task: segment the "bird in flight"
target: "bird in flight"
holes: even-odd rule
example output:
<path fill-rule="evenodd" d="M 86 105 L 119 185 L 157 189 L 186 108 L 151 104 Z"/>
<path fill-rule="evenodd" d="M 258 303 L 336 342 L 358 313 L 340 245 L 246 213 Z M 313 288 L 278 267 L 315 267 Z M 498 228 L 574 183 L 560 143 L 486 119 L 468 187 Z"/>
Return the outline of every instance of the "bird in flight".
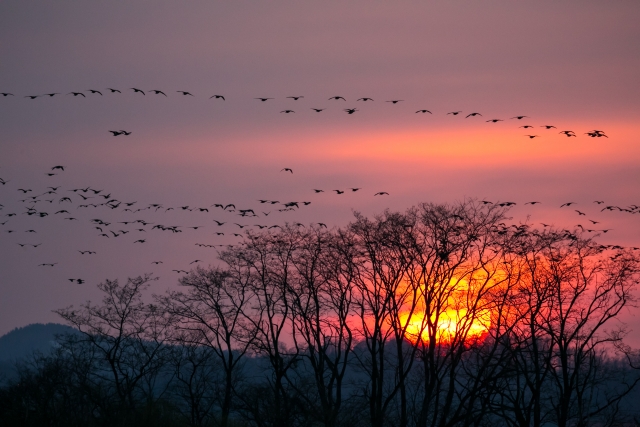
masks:
<path fill-rule="evenodd" d="M 224 96 L 222 95 L 212 95 L 209 99 L 213 98 L 218 99 L 222 99 L 223 101 L 226 100 Z"/>
<path fill-rule="evenodd" d="M 106 88 L 112 92 L 110 93 L 121 93 L 121 91 L 116 89 L 110 88 Z"/>
<path fill-rule="evenodd" d="M 257 99 L 263 102 L 266 102 L 268 100 L 273 99 L 275 98 L 261 98 L 257 97 L 259 98 L 255 98 L 253 99 Z"/>
<path fill-rule="evenodd" d="M 455 111 L 447 113 L 447 115 L 451 114 L 452 115 L 457 115 L 461 113 L 463 111 Z"/>
<path fill-rule="evenodd" d="M 28 95 L 30 96 L 25 96 L 25 98 L 35 99 L 36 98 L 40 96 L 38 95 Z"/>
<path fill-rule="evenodd" d="M 358 110 L 355 108 L 351 109 L 345 109 L 343 110 L 349 114 L 352 114 L 360 110 Z"/>
<path fill-rule="evenodd" d="M 181 93 L 185 96 L 194 96 L 194 95 L 187 91 L 182 91 L 179 90 L 175 92 Z"/>
<path fill-rule="evenodd" d="M 516 116 L 511 118 L 511 119 L 515 119 L 522 120 L 524 118 L 528 118 L 528 116 L 524 115 L 520 115 L 522 116 Z"/>
<path fill-rule="evenodd" d="M 57 94 L 59 93 L 48 93 L 41 96 L 47 96 L 52 97 L 56 95 Z"/>
<path fill-rule="evenodd" d="M 295 111 L 293 110 L 287 110 L 289 109 L 281 111 L 281 113 L 295 113 Z"/>
<path fill-rule="evenodd" d="M 539 127 L 543 127 L 547 129 L 548 130 L 554 128 L 552 129 L 556 129 L 556 127 L 552 125 L 543 125 Z"/>
<path fill-rule="evenodd" d="M 490 122 L 495 123 L 499 121 L 504 121 L 501 119 L 489 119 L 491 120 L 487 120 L 486 122 Z"/>
<path fill-rule="evenodd" d="M 281 172 L 283 171 L 293 173 L 292 169 L 290 168 L 284 168 L 280 170 L 282 171 Z"/>
<path fill-rule="evenodd" d="M 320 112 L 325 110 L 327 108 L 310 108 L 316 112 Z"/>
<path fill-rule="evenodd" d="M 71 94 L 75 97 L 75 96 L 79 96 L 80 95 L 86 98 L 87 97 L 83 94 L 85 93 L 79 92 L 71 92 L 66 95 Z"/>
<path fill-rule="evenodd" d="M 531 139 L 538 137 L 540 136 L 537 135 L 524 135 L 530 138 Z"/>
<path fill-rule="evenodd" d="M 394 104 L 398 104 L 396 103 L 401 102 L 405 100 L 388 100 L 390 101 L 385 101 L 388 102 L 392 103 Z"/>
<path fill-rule="evenodd" d="M 533 126 L 531 125 L 525 125 L 518 127 L 521 128 L 525 128 L 523 129 L 533 128 Z"/>
<path fill-rule="evenodd" d="M 355 192 L 361 189 L 362 188 L 349 188 L 353 191 L 351 192 Z"/>
<path fill-rule="evenodd" d="M 334 190 L 332 191 L 334 191 L 339 195 L 344 193 L 344 191 L 340 190 L 336 190 L 338 189 Z"/>
<path fill-rule="evenodd" d="M 289 96 L 285 98 L 289 98 L 292 99 L 296 101 L 300 99 L 300 98 L 304 98 L 304 96 Z"/>
<path fill-rule="evenodd" d="M 58 169 L 64 171 L 64 166 L 58 165 L 53 167 L 52 166 L 51 170 L 55 170 Z"/>
<path fill-rule="evenodd" d="M 96 93 L 102 96 L 103 95 L 100 91 L 96 90 L 89 89 L 88 91 L 92 93 L 92 94 L 96 94 Z"/>
<path fill-rule="evenodd" d="M 165 96 L 166 98 L 167 96 L 163 91 L 159 90 L 152 90 L 149 92 L 154 92 L 156 94 L 161 94 Z"/>
<path fill-rule="evenodd" d="M 468 114 L 465 118 L 467 118 L 477 116 L 482 116 L 482 114 L 475 112 L 473 113 Z"/>
<path fill-rule="evenodd" d="M 389 195 L 389 193 L 387 192 L 377 192 L 379 193 L 375 193 L 374 196 L 381 195 Z"/>
<path fill-rule="evenodd" d="M 567 130 L 559 132 L 560 134 L 564 134 L 568 137 L 576 137 L 575 132 L 570 130 Z"/>
<path fill-rule="evenodd" d="M 337 100 L 342 99 L 343 101 L 347 101 L 346 100 L 344 97 L 340 96 L 332 96 L 334 97 L 330 97 L 329 100 Z"/>
<path fill-rule="evenodd" d="M 537 201 L 534 201 L 530 202 L 526 202 L 525 205 L 529 204 L 533 205 L 541 203 L 542 202 Z"/>
<path fill-rule="evenodd" d="M 357 99 L 357 101 L 375 101 L 372 98 L 368 97 L 365 97 Z"/>
<path fill-rule="evenodd" d="M 139 89 L 135 88 L 129 88 L 133 90 L 134 90 L 134 94 L 136 92 L 143 93 L 141 94 L 145 95 L 145 92 Z"/>
<path fill-rule="evenodd" d="M 120 131 L 116 131 L 110 130 L 108 131 L 110 132 L 114 135 L 112 136 L 117 136 L 122 134 L 124 133 Z"/>
<path fill-rule="evenodd" d="M 426 109 L 424 109 L 416 111 L 416 113 L 427 113 L 432 114 L 432 112 Z"/>
<path fill-rule="evenodd" d="M 1 95 L 5 97 L 8 96 L 15 96 L 14 94 L 10 93 L 1 93 Z"/>
<path fill-rule="evenodd" d="M 573 204 L 577 203 L 575 202 L 568 202 L 563 204 L 559 207 L 561 208 L 567 206 L 567 207 L 572 205 Z"/>
<path fill-rule="evenodd" d="M 608 136 L 602 131 L 594 131 L 590 132 L 584 133 L 591 137 L 604 137 L 608 138 Z"/>

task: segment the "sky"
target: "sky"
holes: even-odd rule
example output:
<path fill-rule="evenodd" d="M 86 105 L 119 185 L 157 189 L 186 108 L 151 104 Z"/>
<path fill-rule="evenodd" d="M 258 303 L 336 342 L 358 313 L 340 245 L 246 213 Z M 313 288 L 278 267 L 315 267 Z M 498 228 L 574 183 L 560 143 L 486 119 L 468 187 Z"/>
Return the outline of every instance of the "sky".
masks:
<path fill-rule="evenodd" d="M 91 1 L 56 1 L 6 0 L 0 3 L 0 93 L 15 94 L 0 97 L 0 216 L 0 335 L 28 323 L 61 321 L 51 310 L 100 298 L 95 285 L 108 278 L 121 280 L 150 272 L 159 278 L 150 294 L 177 287 L 178 271 L 214 263 L 217 251 L 194 243 L 223 245 L 240 241 L 234 234 L 259 225 L 324 222 L 331 228 L 347 225 L 356 210 L 371 216 L 388 208 L 401 211 L 422 202 L 453 203 L 469 198 L 517 203 L 510 212 L 513 222 L 548 223 L 560 227 L 595 226 L 601 243 L 640 246 L 640 216 L 602 207 L 640 205 L 640 80 L 640 4 L 636 1 L 358 1 Z M 105 193 L 140 210 L 156 203 L 163 206 L 136 212 L 79 205 L 106 202 Z M 640 345 L 639 310 L 625 312 L 631 341 Z M 260 218 L 244 218 L 211 206 L 217 203 L 255 211 Z M 258 202 L 262 200 L 312 202 L 293 211 L 279 212 L 283 205 Z M 181 232 L 151 230 L 152 225 L 118 224 L 138 220 L 180 228 Z M 101 237 L 92 218 L 106 221 L 118 236 Z M 608 137 L 590 138 L 585 132 L 602 129 Z M 28 205 L 49 216 L 26 215 Z M 109 131 L 128 130 L 132 134 L 113 136 Z M 99 193 L 69 190 L 90 187 Z M 558 133 L 573 129 L 576 138 Z M 54 194 L 45 194 L 49 187 L 59 187 Z"/>

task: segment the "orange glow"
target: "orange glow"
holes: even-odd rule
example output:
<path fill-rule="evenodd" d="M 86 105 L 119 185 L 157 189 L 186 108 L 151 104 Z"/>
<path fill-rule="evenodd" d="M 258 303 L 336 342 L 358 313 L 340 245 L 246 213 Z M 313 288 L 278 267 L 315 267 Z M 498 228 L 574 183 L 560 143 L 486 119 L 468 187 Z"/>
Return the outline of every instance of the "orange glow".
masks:
<path fill-rule="evenodd" d="M 449 285 L 460 289 L 456 292 L 452 293 L 449 297 L 445 308 L 438 313 L 432 313 L 429 323 L 426 318 L 424 309 L 418 309 L 411 315 L 407 312 L 399 315 L 400 326 L 406 327 L 406 338 L 410 341 L 415 343 L 419 340 L 425 343 L 429 342 L 430 328 L 435 331 L 436 340 L 440 343 L 446 343 L 454 341 L 465 341 L 482 337 L 491 328 L 491 313 L 487 310 L 478 310 L 470 313 L 468 308 L 463 306 L 462 301 L 467 301 L 467 296 L 474 294 L 467 281 L 459 280 L 454 284 Z"/>
<path fill-rule="evenodd" d="M 449 342 L 462 335 L 465 340 L 473 338 L 478 338 L 485 334 L 490 328 L 490 317 L 488 312 L 474 318 L 468 318 L 466 309 L 463 308 L 459 309 L 448 309 L 439 315 L 436 326 L 436 338 L 438 342 Z M 415 314 L 410 317 L 407 313 L 400 316 L 400 321 L 403 326 L 406 325 L 406 335 L 409 340 L 413 342 L 420 338 L 423 342 L 429 342 L 429 334 L 424 315 L 420 314 Z M 432 322 L 435 323 L 435 316 L 432 316 Z"/>

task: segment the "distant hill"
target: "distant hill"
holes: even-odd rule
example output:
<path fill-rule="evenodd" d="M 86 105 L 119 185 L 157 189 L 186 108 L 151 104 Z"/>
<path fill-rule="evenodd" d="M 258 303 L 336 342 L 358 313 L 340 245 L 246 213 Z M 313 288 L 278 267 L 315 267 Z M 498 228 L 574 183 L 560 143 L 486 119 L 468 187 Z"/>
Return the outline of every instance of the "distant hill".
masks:
<path fill-rule="evenodd" d="M 52 323 L 46 324 L 31 324 L 24 327 L 14 329 L 0 338 L 0 362 L 9 362 L 26 357 L 35 351 L 39 351 L 45 353 L 50 350 L 54 342 L 56 334 L 66 333 L 76 331 L 72 328 L 65 325 Z"/>

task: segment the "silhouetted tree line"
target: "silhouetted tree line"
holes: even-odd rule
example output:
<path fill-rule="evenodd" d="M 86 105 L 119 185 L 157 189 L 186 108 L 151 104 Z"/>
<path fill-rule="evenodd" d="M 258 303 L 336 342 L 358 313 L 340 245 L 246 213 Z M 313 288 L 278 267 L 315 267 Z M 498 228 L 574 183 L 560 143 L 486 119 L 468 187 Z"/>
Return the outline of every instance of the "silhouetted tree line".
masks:
<path fill-rule="evenodd" d="M 504 426 L 533 427 L 555 425 L 562 427 L 637 425 L 640 420 L 634 389 L 639 380 L 638 354 L 623 343 L 625 329 L 619 318 L 625 308 L 634 305 L 634 289 L 640 276 L 640 259 L 633 250 L 603 246 L 575 231 L 507 224 L 506 209 L 467 200 L 455 205 L 422 204 L 403 213 L 388 212 L 371 219 L 356 213 L 353 223 L 335 230 L 291 225 L 277 232 L 247 234 L 244 242 L 221 253 L 217 267 L 198 268 L 181 278 L 179 288 L 145 302 L 143 295 L 154 279 L 149 274 L 122 282 L 108 280 L 98 285 L 104 296 L 102 301 L 56 311 L 78 333 L 61 336 L 52 354 L 36 355 L 18 366 L 18 374 L 0 389 L 0 424 L 8 426 L 104 426 L 401 427 Z"/>

